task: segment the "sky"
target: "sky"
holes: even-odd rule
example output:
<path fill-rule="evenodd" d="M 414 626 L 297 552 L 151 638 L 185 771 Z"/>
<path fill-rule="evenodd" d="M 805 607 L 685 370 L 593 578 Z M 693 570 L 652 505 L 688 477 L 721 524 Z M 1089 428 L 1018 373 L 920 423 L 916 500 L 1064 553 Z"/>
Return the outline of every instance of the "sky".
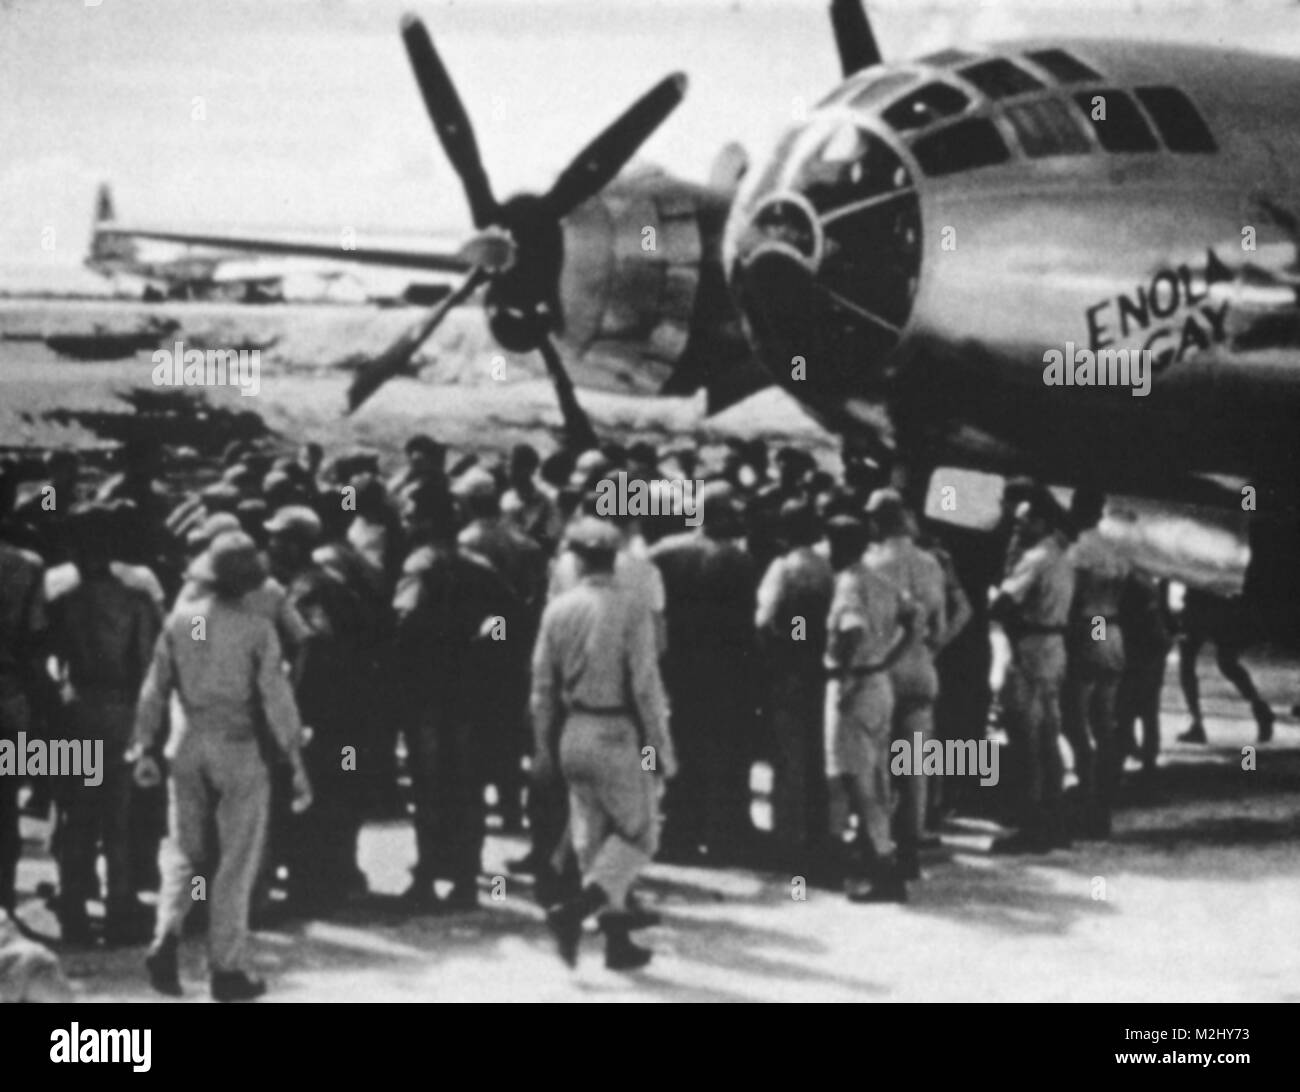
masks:
<path fill-rule="evenodd" d="M 824 0 L 320 0 L 0 0 L 0 288 L 26 276 L 52 281 L 82 261 L 98 182 L 111 182 L 120 218 L 179 227 L 450 231 L 469 223 L 458 186 L 425 116 L 396 27 L 408 8 L 424 17 L 467 105 L 498 195 L 545 188 L 566 161 L 634 98 L 671 70 L 685 70 L 691 81 L 686 101 L 644 148 L 645 158 L 684 178 L 703 179 L 722 144 L 737 139 L 759 158 L 803 104 L 817 100 L 838 81 L 838 66 Z M 1289 0 L 1001 0 L 881 0 L 868 5 L 885 57 L 905 57 L 955 43 L 1048 34 L 1172 37 L 1294 53 L 1300 40 L 1300 6 Z"/>

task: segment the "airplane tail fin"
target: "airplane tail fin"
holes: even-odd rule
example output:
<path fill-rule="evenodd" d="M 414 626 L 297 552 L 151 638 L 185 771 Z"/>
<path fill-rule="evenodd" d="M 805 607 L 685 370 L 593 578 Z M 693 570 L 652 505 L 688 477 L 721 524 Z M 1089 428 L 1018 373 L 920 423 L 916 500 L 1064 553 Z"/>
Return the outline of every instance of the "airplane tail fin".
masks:
<path fill-rule="evenodd" d="M 113 230 L 116 220 L 116 213 L 111 191 L 107 182 L 100 184 L 97 193 L 90 248 L 86 263 L 89 268 L 107 274 L 118 271 L 122 264 L 134 260 L 136 256 L 136 245 L 131 238 L 116 234 Z"/>
<path fill-rule="evenodd" d="M 109 183 L 105 182 L 100 184 L 97 192 L 95 216 L 94 222 L 97 227 L 103 224 L 112 222 L 116 220 L 115 208 Z"/>

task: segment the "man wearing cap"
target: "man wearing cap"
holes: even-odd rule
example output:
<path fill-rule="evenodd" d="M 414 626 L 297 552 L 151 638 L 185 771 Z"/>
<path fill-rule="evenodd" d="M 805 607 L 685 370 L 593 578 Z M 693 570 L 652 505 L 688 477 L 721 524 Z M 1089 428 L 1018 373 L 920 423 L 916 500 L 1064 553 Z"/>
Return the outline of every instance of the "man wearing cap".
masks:
<path fill-rule="evenodd" d="M 782 863 L 806 874 L 824 871 L 829 853 L 823 722 L 824 690 L 821 665 L 826 643 L 825 627 L 835 577 L 827 559 L 813 548 L 823 535 L 820 523 L 807 503 L 790 499 L 781 508 L 776 528 L 785 551 L 771 562 L 758 588 L 755 625 L 764 657 L 768 721 L 773 746 L 773 831 Z"/>
<path fill-rule="evenodd" d="M 889 772 L 889 752 L 894 698 L 890 671 L 911 645 L 917 610 L 901 587 L 873 572 L 862 560 L 868 536 L 866 525 L 854 516 L 838 515 L 828 521 L 827 534 L 835 583 L 826 629 L 826 769 L 831 789 L 831 832 L 845 851 L 845 894 L 853 902 L 905 901 L 905 879 L 894 860 L 891 833 L 893 794 Z M 850 813 L 858 816 L 857 854 L 843 843 Z"/>
<path fill-rule="evenodd" d="M 460 550 L 483 559 L 501 576 L 521 608 L 511 620 L 512 631 L 505 642 L 500 642 L 497 687 L 482 694 L 476 717 L 489 743 L 489 780 L 496 785 L 503 824 L 508 831 L 522 828 L 523 756 L 527 749 L 528 653 L 533 644 L 545 587 L 546 556 L 537 542 L 501 518 L 495 477 L 477 465 L 465 471 L 452 485 L 467 522 L 457 539 Z"/>
<path fill-rule="evenodd" d="M 467 910 L 478 907 L 477 881 L 485 832 L 484 796 L 494 740 L 483 733 L 481 716 L 490 690 L 501 687 L 501 663 L 523 639 L 518 602 L 493 568 L 457 547 L 454 509 L 448 494 L 433 485 L 408 492 L 401 515 L 413 549 L 406 561 L 392 604 L 396 617 L 394 672 L 404 706 L 399 716 L 411 761 L 417 858 L 405 900 L 416 908 Z M 441 901 L 433 887 L 436 880 L 451 880 L 451 891 Z"/>
<path fill-rule="evenodd" d="M 864 557 L 865 567 L 903 591 L 917 608 L 917 621 L 905 650 L 889 671 L 893 694 L 892 735 L 912 749 L 919 735 L 923 745 L 934 737 L 934 704 L 938 695 L 938 676 L 933 659 L 947 638 L 945 575 L 936 559 L 916 546 L 912 536 L 912 525 L 900 495 L 893 489 L 877 489 L 866 504 L 873 540 Z M 920 772 L 920 754 L 913 754 L 912 772 L 895 781 L 899 802 L 896 824 L 898 839 L 898 867 L 905 880 L 920 878 L 918 853 L 926 816 L 926 776 Z"/>
<path fill-rule="evenodd" d="M 548 557 L 554 552 L 563 526 L 553 497 L 537 482 L 536 475 L 541 461 L 534 447 L 522 443 L 511 450 L 508 469 L 509 487 L 501 497 L 501 512 L 504 522 L 533 539 Z"/>
<path fill-rule="evenodd" d="M 605 518 L 619 535 L 619 549 L 615 559 L 613 577 L 615 585 L 646 605 L 651 612 L 658 650 L 661 656 L 666 648 L 665 591 L 659 569 L 649 558 L 649 551 L 641 534 L 639 518 L 624 514 Z M 512 872 L 537 873 L 542 884 L 549 881 L 552 856 L 564 828 L 568 806 L 561 788 L 536 784 L 535 778 L 528 797 L 528 813 L 531 847 L 527 857 L 507 863 Z M 578 555 L 565 547 L 556 558 L 552 567 L 547 595 L 548 604 L 579 585 L 583 578 L 583 565 Z M 588 513 L 593 516 L 594 501 Z"/>
<path fill-rule="evenodd" d="M 1099 530 L 1106 499 L 1096 490 L 1079 488 L 1071 498 L 1070 520 L 1077 537 L 1066 554 L 1074 570 L 1075 586 L 1067 632 L 1067 669 L 1062 698 L 1063 729 L 1074 755 L 1080 807 L 1076 825 L 1079 833 L 1086 838 L 1107 839 L 1111 832 L 1111 814 L 1122 771 L 1124 755 L 1117 728 L 1117 696 L 1125 662 L 1125 637 L 1120 616 L 1121 603 L 1131 572 L 1131 564 Z"/>
<path fill-rule="evenodd" d="M 290 894 L 294 902 L 311 908 L 329 905 L 366 886 L 356 861 L 364 781 L 358 763 L 368 756 L 363 734 L 365 704 L 374 698 L 365 688 L 368 678 L 363 651 L 358 642 L 364 635 L 359 601 L 343 582 L 330 577 L 311 557 L 322 532 L 321 520 L 309 506 L 291 506 L 278 510 L 266 524 L 271 575 L 285 587 L 288 601 L 306 622 L 308 632 L 295 663 L 294 686 L 299 713 L 311 731 L 303 746 L 303 759 L 313 788 L 314 806 L 308 814 L 294 817 L 276 806 L 271 838 L 289 865 Z"/>
<path fill-rule="evenodd" d="M 741 530 L 734 489 L 724 483 L 708 483 L 697 498 L 703 521 L 695 531 L 669 536 L 652 546 L 650 554 L 663 576 L 667 602 L 667 650 L 663 671 L 673 710 L 673 734 L 681 762 L 681 773 L 670 789 L 665 804 L 664 852 L 677 860 L 694 860 L 705 848 L 712 860 L 735 861 L 751 848 L 749 781 L 757 703 L 757 654 L 754 627 L 754 607 L 757 578 L 751 557 L 733 541 Z"/>
<path fill-rule="evenodd" d="M 146 962 L 152 986 L 160 992 L 179 996 L 178 949 L 184 919 L 201 889 L 210 906 L 209 957 L 212 996 L 219 1001 L 247 1000 L 262 994 L 266 986 L 247 972 L 247 944 L 250 901 L 261 860 L 269 813 L 270 775 L 262 744 L 271 743 L 292 765 L 295 808 L 307 808 L 312 792 L 299 754 L 300 724 L 274 624 L 247 600 L 266 580 L 265 566 L 252 540 L 240 531 L 219 535 L 194 567 L 205 591 L 177 606 L 166 621 L 141 692 L 135 727 L 137 782 L 147 786 L 160 780 L 159 757 L 171 693 L 178 695 L 165 755 L 170 764 L 169 834 L 160 853 L 161 886 L 154 942 Z M 216 874 L 202 871 L 214 858 L 208 830 L 216 829 Z"/>
<path fill-rule="evenodd" d="M 282 584 L 267 574 L 262 585 L 248 595 L 246 605 L 261 613 L 275 625 L 280 646 L 287 662 L 293 662 L 302 643 L 308 635 L 306 623 L 290 601 Z M 212 590 L 204 585 L 203 573 L 211 570 L 205 559 L 209 546 L 222 534 L 242 530 L 238 518 L 231 513 L 219 513 L 204 521 L 186 540 L 187 549 L 194 560 L 185 575 L 185 580 L 172 610 L 180 610 L 187 601 L 208 596 Z"/>
<path fill-rule="evenodd" d="M 566 964 L 575 964 L 583 920 L 599 911 L 606 936 L 606 966 L 627 971 L 648 963 L 651 952 L 632 943 L 627 899 L 632 885 L 657 848 L 656 773 L 671 779 L 677 770 L 651 615 L 646 604 L 616 585 L 612 570 L 622 539 L 606 522 L 586 516 L 573 525 L 565 540 L 582 564 L 582 582 L 550 603 L 544 612 L 533 658 L 531 705 L 535 738 L 534 769 L 539 782 L 561 774 L 568 789 L 571 839 L 584 885 L 577 896 L 551 907 L 546 917 Z"/>
<path fill-rule="evenodd" d="M 445 491 L 448 487 L 446 464 L 447 450 L 446 446 L 427 434 L 413 434 L 403 446 L 407 464 L 389 479 L 386 485 L 388 494 L 399 507 L 411 491 L 424 485 Z"/>
<path fill-rule="evenodd" d="M 70 514 L 74 559 L 81 579 L 75 587 L 50 602 L 51 646 L 66 679 L 68 703 L 64 720 L 74 738 L 103 741 L 103 769 L 100 783 L 88 786 L 82 778 L 68 778 L 61 788 L 61 813 L 58 852 L 60 879 L 59 918 L 64 941 L 83 942 L 90 938 L 86 901 L 99 895 L 95 864 L 102 840 L 108 882 L 105 934 L 110 945 L 138 940 L 143 920 L 131 874 L 130 818 L 132 798 L 131 772 L 126 760 L 138 693 L 151 659 L 159 628 L 159 613 L 148 593 L 119 579 L 110 568 L 115 551 L 112 513 L 101 506 L 90 505 L 77 508 Z"/>
<path fill-rule="evenodd" d="M 989 615 L 1005 627 L 1011 646 L 1011 660 L 1001 694 L 1012 750 L 1017 763 L 1020 825 L 1015 834 L 995 840 L 992 851 L 1001 853 L 1042 852 L 1068 844 L 1062 809 L 1063 771 L 1059 750 L 1061 719 L 1060 699 L 1067 663 L 1065 637 L 1075 586 L 1074 570 L 1066 554 L 1067 543 L 1059 524 L 1060 508 L 1046 488 L 1037 484 L 1016 509 L 1013 540 L 1017 557 L 995 595 Z"/>

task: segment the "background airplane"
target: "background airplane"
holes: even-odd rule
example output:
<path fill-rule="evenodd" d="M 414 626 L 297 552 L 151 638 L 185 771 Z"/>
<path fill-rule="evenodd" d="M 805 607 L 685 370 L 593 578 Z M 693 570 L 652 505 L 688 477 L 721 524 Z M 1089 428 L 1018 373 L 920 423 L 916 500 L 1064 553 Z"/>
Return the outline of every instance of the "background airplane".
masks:
<path fill-rule="evenodd" d="M 365 279 L 355 263 L 348 263 L 348 252 L 358 239 L 367 252 L 379 250 L 378 241 L 350 230 L 326 239 L 319 230 L 311 234 L 282 232 L 279 238 L 259 238 L 257 246 L 241 245 L 241 237 L 168 232 L 167 228 L 119 220 L 110 187 L 105 183 L 99 186 L 86 267 L 115 281 L 124 280 L 143 287 L 143 298 L 264 302 L 301 295 L 352 302 L 400 297 L 417 302 L 435 303 L 450 291 L 445 272 L 435 271 L 415 282 L 404 275 Z M 404 245 L 425 252 L 454 245 L 450 237 L 408 231 L 392 244 L 400 255 Z M 293 246 L 289 253 L 274 249 L 277 243 Z"/>

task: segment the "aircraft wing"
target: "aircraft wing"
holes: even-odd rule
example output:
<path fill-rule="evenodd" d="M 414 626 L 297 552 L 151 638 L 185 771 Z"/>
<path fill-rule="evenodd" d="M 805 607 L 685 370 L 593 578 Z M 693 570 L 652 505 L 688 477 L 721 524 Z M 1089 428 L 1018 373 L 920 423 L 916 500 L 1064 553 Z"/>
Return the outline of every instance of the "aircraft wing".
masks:
<path fill-rule="evenodd" d="M 260 237 L 198 234 L 104 225 L 96 229 L 96 236 L 105 240 L 143 239 L 225 251 L 240 251 L 249 253 L 335 260 L 342 262 L 435 272 L 465 273 L 474 263 L 461 253 L 439 253 L 378 247 L 347 248 L 339 244 Z"/>

